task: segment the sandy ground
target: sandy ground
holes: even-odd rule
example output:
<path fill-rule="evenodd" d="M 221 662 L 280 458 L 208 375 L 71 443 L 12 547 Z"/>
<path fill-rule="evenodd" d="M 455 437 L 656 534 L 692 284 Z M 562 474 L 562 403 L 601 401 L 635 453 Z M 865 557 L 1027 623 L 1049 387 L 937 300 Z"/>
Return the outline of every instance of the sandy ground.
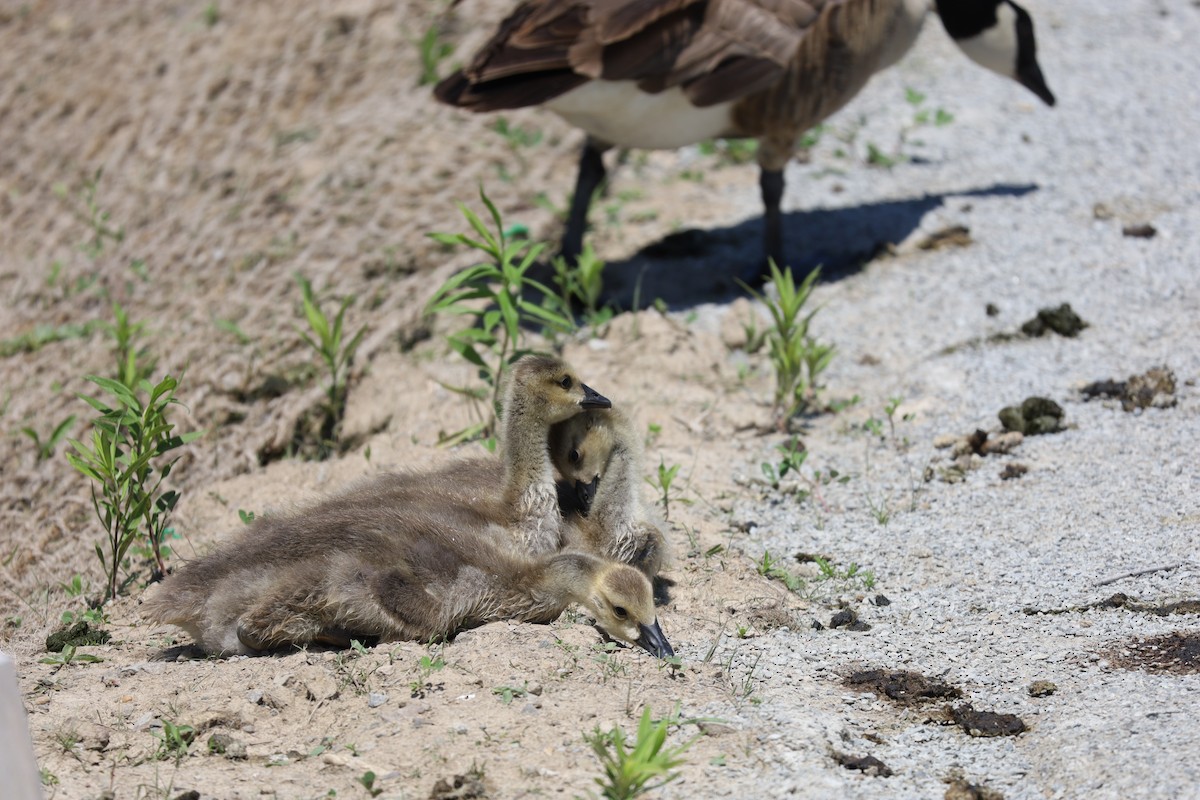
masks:
<path fill-rule="evenodd" d="M 370 770 L 383 797 L 586 796 L 600 769 L 582 735 L 598 726 L 633 729 L 644 705 L 674 721 L 669 742 L 694 741 L 666 797 L 1187 797 L 1200 785 L 1198 638 L 1200 471 L 1196 464 L 1200 362 L 1200 161 L 1200 67 L 1186 45 L 1200 34 L 1200 10 L 1193 1 L 1030 4 L 1056 109 L 968 64 L 932 22 L 913 53 L 830 122 L 806 162 L 790 165 L 785 205 L 793 265 L 825 264 L 814 333 L 838 348 L 822 396 L 843 409 L 805 417 L 798 428 L 810 454 L 800 475 L 773 488 L 762 476 L 786 436 L 765 432 L 773 377 L 763 351 L 746 353 L 743 324 L 759 315 L 731 279 L 757 258 L 761 223 L 755 170 L 698 150 L 629 155 L 592 219 L 611 294 L 629 304 L 640 281 L 640 313 L 621 313 L 601 337 L 567 341 L 564 353 L 588 382 L 634 412 L 648 431 L 647 466 L 681 465 L 669 507 L 675 588 L 660 618 L 683 663 L 673 669 L 639 651 L 608 650 L 582 613 L 546 626 L 491 624 L 435 648 L 413 643 L 252 659 L 174 660 L 186 637 L 141 619 L 138 587 L 107 608 L 111 643 L 82 649 L 102 662 L 43 665 L 45 636 L 85 603 L 64 589 L 77 574 L 95 597 L 104 581 L 92 545 L 100 538 L 86 483 L 57 452 L 42 461 L 23 426 L 43 437 L 73 413 L 72 436 L 84 432 L 83 375 L 113 371 L 112 339 L 100 329 L 117 301 L 140 323 L 158 373 L 182 374 L 180 429 L 206 431 L 177 465 L 176 564 L 240 529 L 239 511 L 288 510 L 383 470 L 436 465 L 480 448 L 439 449 L 436 436 L 471 422 L 473 409 L 441 386 L 472 379 L 421 311 L 431 291 L 471 256 L 445 253 L 425 233 L 462 228 L 455 203 L 476 207 L 481 183 L 510 221 L 555 239 L 580 137 L 552 116 L 531 111 L 505 115 L 538 143 L 496 133 L 494 122 L 436 106 L 420 84 L 419 42 L 443 5 L 348 0 L 318 9 L 287 3 L 221 4 L 214 19 L 200 2 L 146 4 L 10 3 L 0 6 L 0 343 L 0 603 L 3 649 L 13 652 L 48 797 L 140 797 L 369 796 L 359 779 Z M 330 303 L 352 295 L 348 324 L 369 330 L 354 367 L 342 455 L 319 463 L 285 456 L 297 424 L 322 398 L 315 362 L 302 342 L 297 271 Z M 1007 453 L 956 456 L 950 438 L 1000 428 L 997 411 L 1036 394 L 1065 408 L 1063 432 L 1027 438 Z M 1174 404 L 1126 413 L 1117 400 L 1084 400 L 1082 386 L 1163 366 L 1175 373 Z M 479 44 L 505 4 L 468 0 L 442 22 L 459 59 Z M 949 696 L 913 702 L 901 691 L 846 681 L 859 670 L 908 670 L 946 683 Z M 1090 325 L 1077 336 L 1008 337 L 1041 308 L 1068 302 Z M 156 758 L 165 722 L 199 731 L 186 757 Z M 799 580 L 794 591 L 756 570 L 765 553 Z M 970 229 L 944 246 L 921 246 L 953 225 Z M 917 111 L 949 112 L 949 125 L 919 124 Z M 867 164 L 870 146 L 899 159 L 889 168 Z M 884 764 L 864 772 L 845 763 L 868 755 Z M 225 754 L 209 752 L 213 735 L 233 739 Z M 100 213 L 120 238 L 94 236 Z M 965 720 L 966 709 L 1018 716 Z M 827 558 L 837 575 L 825 578 L 811 556 Z M 906 86 L 926 95 L 919 108 L 904 99 Z M 458 790 L 435 787 L 476 771 Z M 92 208 L 83 192 L 99 169 Z"/>

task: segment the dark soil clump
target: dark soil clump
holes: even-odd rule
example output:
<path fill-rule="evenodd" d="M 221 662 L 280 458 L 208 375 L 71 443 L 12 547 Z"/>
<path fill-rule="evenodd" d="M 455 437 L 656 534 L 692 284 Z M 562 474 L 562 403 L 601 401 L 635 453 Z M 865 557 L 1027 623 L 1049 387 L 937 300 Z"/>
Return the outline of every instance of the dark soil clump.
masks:
<path fill-rule="evenodd" d="M 975 710 L 970 703 L 948 709 L 949 717 L 972 737 L 982 737 L 1015 736 L 1028 730 L 1023 721 L 1016 715 Z"/>
<path fill-rule="evenodd" d="M 905 705 L 909 705 L 940 698 L 962 698 L 962 692 L 956 687 L 911 671 L 868 670 L 853 673 L 845 681 L 846 686 L 856 691 L 873 692 Z"/>
<path fill-rule="evenodd" d="M 1120 667 L 1158 673 L 1187 674 L 1200 674 L 1200 632 L 1175 632 L 1161 636 L 1135 639 L 1115 649 L 1110 655 L 1112 662 Z"/>
<path fill-rule="evenodd" d="M 882 761 L 870 755 L 858 757 L 836 752 L 832 755 L 836 762 L 847 769 L 860 771 L 867 775 L 875 777 L 888 777 L 893 774 L 892 770 Z"/>
<path fill-rule="evenodd" d="M 1065 303 L 1055 308 L 1044 308 L 1039 310 L 1035 317 L 1022 324 L 1020 331 L 1029 337 L 1039 337 L 1051 332 L 1070 338 L 1076 336 L 1089 325 L 1073 310 L 1069 304 Z"/>
<path fill-rule="evenodd" d="M 1155 367 L 1142 374 L 1130 376 L 1126 381 L 1104 380 L 1094 382 L 1084 387 L 1081 392 L 1085 401 L 1099 397 L 1120 400 L 1123 410 L 1127 412 L 1148 408 L 1167 408 L 1175 406 L 1176 379 L 1174 373 L 1166 367 Z"/>

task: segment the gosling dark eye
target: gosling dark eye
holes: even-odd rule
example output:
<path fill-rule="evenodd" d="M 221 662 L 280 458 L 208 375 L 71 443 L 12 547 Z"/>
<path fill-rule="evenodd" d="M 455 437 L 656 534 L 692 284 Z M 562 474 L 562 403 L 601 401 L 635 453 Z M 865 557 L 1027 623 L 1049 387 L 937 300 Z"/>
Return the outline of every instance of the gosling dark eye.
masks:
<path fill-rule="evenodd" d="M 569 376 L 564 376 L 560 382 L 560 386 L 565 390 L 570 390 L 572 386 L 572 378 L 568 375 Z"/>
<path fill-rule="evenodd" d="M 568 458 L 571 463 L 577 463 L 580 459 L 580 454 L 577 449 L 573 449 L 568 453 Z"/>
<path fill-rule="evenodd" d="M 628 617 L 628 613 L 626 609 L 622 607 L 618 606 L 614 606 L 613 611 L 614 615 L 620 620 L 624 620 Z"/>

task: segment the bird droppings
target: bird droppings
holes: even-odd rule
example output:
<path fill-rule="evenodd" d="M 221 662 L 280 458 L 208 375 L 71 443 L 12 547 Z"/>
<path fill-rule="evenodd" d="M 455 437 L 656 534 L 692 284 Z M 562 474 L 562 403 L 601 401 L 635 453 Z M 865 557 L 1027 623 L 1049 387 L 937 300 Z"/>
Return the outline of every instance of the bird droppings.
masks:
<path fill-rule="evenodd" d="M 1092 603 L 1053 609 L 1040 609 L 1029 607 L 1022 609 L 1026 615 L 1052 615 L 1083 612 L 1092 610 L 1121 609 L 1158 616 L 1200 614 L 1200 600 L 1189 599 L 1162 604 L 1148 603 L 1134 599 L 1123 593 L 1118 592 L 1106 598 Z"/>
<path fill-rule="evenodd" d="M 1003 466 L 1000 475 L 1001 480 L 1009 480 L 1018 479 L 1027 474 L 1029 467 L 1023 463 L 1011 462 Z"/>
<path fill-rule="evenodd" d="M 1148 408 L 1170 408 L 1176 405 L 1176 378 L 1172 370 L 1164 366 L 1149 369 L 1145 373 L 1133 375 L 1123 382 L 1110 379 L 1095 381 L 1083 387 L 1081 393 L 1085 401 L 1097 398 L 1119 399 L 1124 411 L 1128 412 Z"/>
<path fill-rule="evenodd" d="M 1140 238 L 1147 239 L 1154 238 L 1157 234 L 1157 229 L 1152 225 L 1148 223 L 1133 224 L 1122 226 L 1122 235 L 1128 238 Z"/>
<path fill-rule="evenodd" d="M 1025 400 L 1018 406 L 1008 406 L 1001 409 L 998 416 L 1006 431 L 1015 431 L 1027 435 L 1040 435 L 1059 432 L 1065 429 L 1062 422 L 1065 413 L 1061 406 L 1054 401 L 1044 397 L 1032 396 Z"/>
<path fill-rule="evenodd" d="M 976 710 L 970 702 L 954 707 L 947 707 L 946 712 L 952 722 L 958 725 L 972 737 L 984 737 L 1015 736 L 1028 730 L 1025 724 L 1017 715 Z"/>
<path fill-rule="evenodd" d="M 1200 631 L 1177 631 L 1156 637 L 1136 638 L 1114 647 L 1106 654 L 1110 663 L 1121 668 L 1156 673 L 1179 674 L 1200 674 Z"/>
<path fill-rule="evenodd" d="M 429 796 L 430 800 L 469 800 L 473 798 L 487 798 L 487 792 L 484 784 L 482 771 L 473 765 L 465 775 L 455 775 L 449 779 L 441 778 L 434 785 Z"/>
<path fill-rule="evenodd" d="M 67 646 L 76 647 L 98 645 L 108 643 L 111 637 L 108 631 L 92 627 L 87 620 L 80 620 L 72 624 L 64 626 L 57 631 L 49 635 L 46 640 L 46 652 L 59 653 Z"/>
<path fill-rule="evenodd" d="M 944 800 L 1004 800 L 1004 795 L 1000 792 L 983 785 L 972 783 L 960 774 L 953 774 L 944 779 L 948 786 L 944 794 Z"/>
<path fill-rule="evenodd" d="M 1041 308 L 1034 317 L 1021 325 L 1020 331 L 1028 337 L 1040 337 L 1052 332 L 1068 338 L 1074 338 L 1083 330 L 1088 327 L 1088 323 L 1083 320 L 1072 308 L 1069 303 L 1064 303 L 1056 307 Z"/>
<path fill-rule="evenodd" d="M 846 769 L 860 771 L 869 776 L 876 777 L 888 777 L 893 774 L 892 770 L 883 762 L 877 758 L 869 755 L 858 757 L 836 751 L 831 755 L 835 761 Z"/>
<path fill-rule="evenodd" d="M 207 744 L 208 752 L 221 755 L 231 760 L 244 760 L 248 757 L 246 744 L 227 734 L 221 733 L 214 733 L 209 737 Z"/>
<path fill-rule="evenodd" d="M 859 692 L 873 692 L 903 705 L 912 705 L 935 699 L 954 698 L 962 698 L 962 693 L 960 689 L 937 679 L 932 679 L 914 671 L 892 670 L 868 670 L 851 673 L 844 682 L 847 687 Z"/>
<path fill-rule="evenodd" d="M 967 247 L 973 243 L 969 228 L 962 225 L 952 225 L 934 232 L 923 239 L 917 244 L 917 248 L 924 251 L 934 251 L 943 249 Z"/>

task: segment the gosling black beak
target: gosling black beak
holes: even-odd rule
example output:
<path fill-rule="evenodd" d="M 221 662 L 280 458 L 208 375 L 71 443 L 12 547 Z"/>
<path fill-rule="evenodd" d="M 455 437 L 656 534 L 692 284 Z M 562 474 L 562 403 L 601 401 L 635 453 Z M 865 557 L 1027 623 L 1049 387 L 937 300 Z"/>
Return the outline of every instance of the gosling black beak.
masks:
<path fill-rule="evenodd" d="M 576 481 L 575 486 L 576 499 L 578 504 L 580 513 L 583 517 L 587 517 L 597 490 L 599 479 L 599 475 L 590 482 Z"/>
<path fill-rule="evenodd" d="M 584 384 L 580 384 L 584 392 L 584 397 L 580 402 L 580 406 L 585 409 L 609 409 L 613 407 L 611 401 Z"/>
<path fill-rule="evenodd" d="M 674 656 L 674 651 L 662 631 L 657 620 L 651 625 L 639 624 L 640 635 L 635 643 L 658 658 L 663 659 Z"/>

